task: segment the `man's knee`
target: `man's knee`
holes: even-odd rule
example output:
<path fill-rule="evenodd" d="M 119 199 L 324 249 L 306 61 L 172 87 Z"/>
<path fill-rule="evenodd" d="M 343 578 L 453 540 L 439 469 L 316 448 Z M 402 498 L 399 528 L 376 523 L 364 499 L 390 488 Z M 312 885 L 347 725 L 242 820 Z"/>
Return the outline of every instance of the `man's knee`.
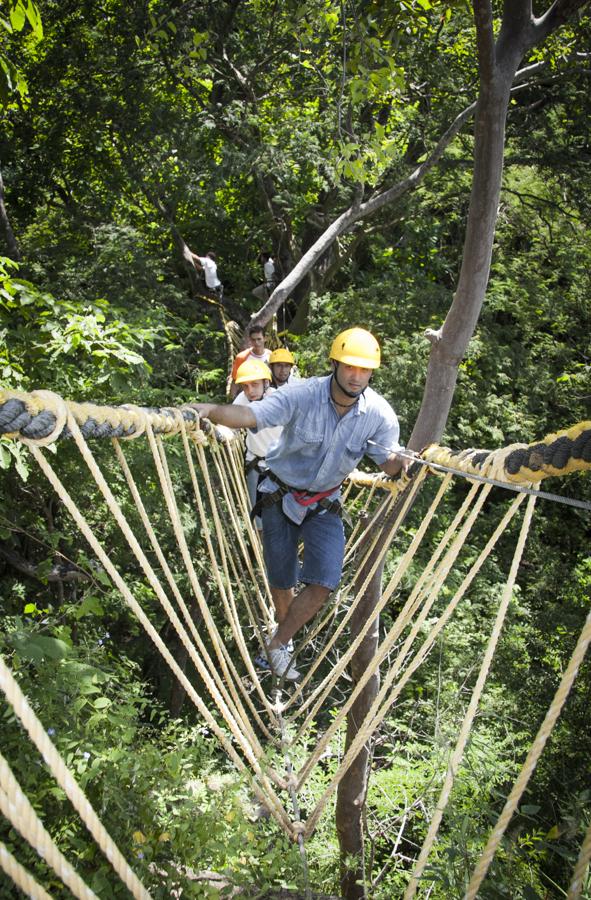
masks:
<path fill-rule="evenodd" d="M 323 606 L 333 589 L 320 584 L 308 583 L 299 596 L 306 594 L 307 602 L 317 610 Z"/>

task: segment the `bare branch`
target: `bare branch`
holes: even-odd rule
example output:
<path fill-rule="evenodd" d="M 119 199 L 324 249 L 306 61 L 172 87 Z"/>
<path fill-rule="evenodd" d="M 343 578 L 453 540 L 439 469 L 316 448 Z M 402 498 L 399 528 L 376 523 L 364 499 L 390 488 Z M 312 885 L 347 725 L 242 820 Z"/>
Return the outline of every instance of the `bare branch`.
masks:
<path fill-rule="evenodd" d="M 589 0 L 554 0 L 554 1 L 544 15 L 538 18 L 533 20 L 533 43 L 537 44 L 541 42 L 551 33 L 561 26 L 579 10 L 589 5 Z"/>

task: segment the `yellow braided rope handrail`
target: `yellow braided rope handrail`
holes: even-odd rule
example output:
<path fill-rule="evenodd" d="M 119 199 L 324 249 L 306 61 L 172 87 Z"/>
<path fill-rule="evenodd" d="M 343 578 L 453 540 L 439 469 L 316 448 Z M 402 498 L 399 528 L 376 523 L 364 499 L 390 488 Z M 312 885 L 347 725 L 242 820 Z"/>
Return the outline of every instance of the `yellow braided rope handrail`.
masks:
<path fill-rule="evenodd" d="M 40 446 L 46 445 L 64 436 L 69 436 L 62 404 L 83 432 L 84 436 L 97 438 L 114 437 L 135 438 L 143 434 L 145 422 L 149 422 L 155 434 L 171 435 L 180 432 L 175 408 L 143 408 L 128 404 L 116 407 L 85 402 L 67 401 L 50 391 L 40 390 L 29 393 L 5 389 L 0 391 L 0 434 Z M 228 429 L 219 430 L 210 425 L 207 437 L 201 430 L 198 413 L 190 407 L 181 407 L 180 412 L 188 429 L 194 433 L 201 433 L 201 440 L 233 440 L 233 432 Z"/>
<path fill-rule="evenodd" d="M 431 462 L 451 467 L 466 474 L 482 474 L 485 467 L 494 466 L 494 478 L 515 484 L 534 483 L 551 476 L 560 476 L 591 469 L 591 421 L 583 421 L 563 430 L 550 434 L 538 441 L 528 444 L 518 443 L 493 451 L 471 449 L 458 451 L 436 445 L 429 446 L 421 454 L 422 458 Z"/>
<path fill-rule="evenodd" d="M 4 844 L 0 841 L 0 866 L 3 870 L 21 890 L 24 893 L 33 900 L 51 900 L 50 895 L 44 890 L 27 870 L 17 861 Z"/>
<path fill-rule="evenodd" d="M 32 709 L 7 665 L 0 655 L 0 686 L 11 706 L 43 758 L 56 781 L 66 794 L 92 836 L 134 898 L 141 900 L 149 900 L 150 895 L 133 871 L 104 827 L 87 798 L 47 734 L 38 718 Z"/>
<path fill-rule="evenodd" d="M 79 900 L 99 900 L 95 894 L 79 876 L 60 851 L 43 825 L 23 791 L 3 755 L 0 752 L 0 811 L 56 873 L 62 881 Z"/>
<path fill-rule="evenodd" d="M 471 449 L 457 452 L 434 444 L 420 454 L 426 460 L 443 465 L 448 465 L 466 474 L 482 474 L 484 468 L 494 472 L 494 477 L 512 483 L 532 483 L 551 476 L 564 475 L 591 468 L 591 421 L 582 421 L 529 444 L 519 443 L 494 451 Z M 180 430 L 174 408 L 161 409 L 143 408 L 127 405 L 117 407 L 69 401 L 62 401 L 86 436 L 105 437 L 133 437 L 142 433 L 144 421 L 149 421 L 154 433 L 175 434 Z M 38 443 L 54 440 L 65 430 L 56 395 L 44 390 L 28 392 L 0 390 L 0 434 Z M 397 490 L 383 475 L 370 475 L 354 470 L 349 479 L 355 483 L 368 485 L 373 482 L 387 490 Z M 189 431 L 201 431 L 198 415 L 191 407 L 181 407 L 180 412 Z M 232 440 L 232 432 L 227 429 L 223 432 L 223 440 Z M 217 439 L 220 430 L 212 428 L 212 439 Z"/>

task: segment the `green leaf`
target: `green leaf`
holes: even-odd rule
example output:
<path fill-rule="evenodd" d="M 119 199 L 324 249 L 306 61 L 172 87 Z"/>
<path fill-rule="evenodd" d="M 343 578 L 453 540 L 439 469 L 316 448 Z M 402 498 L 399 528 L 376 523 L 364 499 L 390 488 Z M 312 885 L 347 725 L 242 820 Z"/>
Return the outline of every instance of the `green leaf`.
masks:
<path fill-rule="evenodd" d="M 26 10 L 24 4 L 19 0 L 14 6 L 11 5 L 9 13 L 12 27 L 15 31 L 21 31 L 26 21 Z"/>
<path fill-rule="evenodd" d="M 13 645 L 18 653 L 24 657 L 36 661 L 41 661 L 47 658 L 55 660 L 63 659 L 69 655 L 71 651 L 70 647 L 63 641 L 45 635 L 20 633 L 13 636 L 12 641 Z"/>
<path fill-rule="evenodd" d="M 109 707 L 113 702 L 108 698 L 103 696 L 96 699 L 93 703 L 94 709 L 105 709 Z"/>
<path fill-rule="evenodd" d="M 85 616 L 91 615 L 102 616 L 104 612 L 104 609 L 99 599 L 95 596 L 91 595 L 86 595 L 79 605 L 73 610 L 74 617 L 78 620 Z"/>

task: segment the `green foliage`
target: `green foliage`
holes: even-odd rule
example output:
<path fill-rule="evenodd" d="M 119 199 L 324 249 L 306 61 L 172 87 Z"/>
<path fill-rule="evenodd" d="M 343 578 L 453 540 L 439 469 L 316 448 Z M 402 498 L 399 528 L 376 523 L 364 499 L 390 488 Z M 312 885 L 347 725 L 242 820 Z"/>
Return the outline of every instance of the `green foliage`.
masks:
<path fill-rule="evenodd" d="M 0 260 L 0 325 L 3 342 L 0 348 L 3 386 L 28 390 L 37 383 L 48 384 L 53 382 L 57 391 L 69 396 L 76 391 L 82 391 L 88 396 L 98 390 L 111 396 L 127 384 L 128 376 L 141 379 L 149 373 L 149 366 L 137 350 L 156 338 L 154 331 L 148 328 L 132 330 L 113 314 L 106 300 L 84 307 L 73 301 L 58 301 L 50 294 L 39 291 L 33 284 L 10 275 L 8 269 L 15 266 L 8 260 Z"/>
<path fill-rule="evenodd" d="M 224 397 L 227 345 L 216 312 L 196 304 L 177 252 L 179 234 L 198 252 L 216 248 L 227 295 L 251 312 L 259 249 L 271 246 L 286 272 L 363 185 L 365 198 L 405 177 L 426 155 L 458 112 L 476 97 L 478 76 L 470 5 L 421 1 L 340 4 L 327 0 L 175 6 L 169 3 L 43 4 L 43 33 L 35 5 L 15 0 L 0 21 L 0 100 L 7 110 L 0 143 L 7 214 L 23 253 L 22 264 L 0 261 L 0 383 L 5 389 L 51 389 L 72 399 L 160 406 L 201 396 Z M 167 671 L 20 444 L 0 442 L 3 619 L 0 648 L 110 830 L 158 898 L 181 884 L 184 896 L 219 896 L 220 887 L 188 872 L 213 870 L 235 885 L 264 890 L 300 882 L 298 855 L 270 823 L 252 820 L 252 798 L 185 702 L 183 708 Z M 453 445 L 493 447 L 531 439 L 589 416 L 589 94 L 585 71 L 557 77 L 588 39 L 589 15 L 584 11 L 525 62 L 547 62 L 543 92 L 531 81 L 514 98 L 509 119 L 507 164 L 487 301 L 461 369 L 445 440 Z M 457 282 L 469 198 L 473 140 L 468 126 L 418 191 L 342 236 L 295 295 L 294 304 L 311 297 L 307 334 L 290 338 L 305 376 L 326 372 L 326 351 L 336 330 L 362 324 L 379 334 L 385 358 L 373 384 L 394 404 L 406 441 L 419 408 L 429 349 L 422 332 L 442 326 Z M 588 609 L 591 579 L 585 514 L 541 504 L 489 682 L 427 876 L 432 897 L 459 897 L 563 672 Z M 374 898 L 401 896 L 435 802 L 513 549 L 515 532 L 511 529 L 414 681 L 406 687 L 378 738 L 367 815 L 368 867 Z M 589 813 L 589 666 L 586 662 L 481 894 L 485 897 L 558 896 L 565 891 Z M 52 834 L 101 897 L 114 897 L 111 873 L 6 709 L 2 709 L 2 747 Z M 131 552 L 66 442 L 51 461 L 168 643 L 176 641 Z M 124 448 L 168 560 L 177 552 L 148 452 L 134 441 Z M 181 513 L 203 585 L 214 594 L 183 456 L 171 441 L 166 448 Z M 308 846 L 314 886 L 338 892 L 338 849 L 330 811 Z M 92 446 L 128 519 L 138 525 L 126 487 L 105 446 Z M 302 799 L 306 809 L 320 796 L 343 751 L 339 739 L 313 775 Z M 57 897 L 61 888 L 5 824 L 3 837 Z M 487 536 L 480 522 L 441 597 L 446 600 Z M 550 488 L 589 498 L 589 478 L 580 475 Z M 460 487 L 437 522 L 441 534 L 464 495 Z M 389 625 L 408 581 L 383 618 Z M 335 712 L 327 707 L 319 718 L 319 731 Z M 492 495 L 491 520 L 504 501 Z M 395 547 L 385 571 L 390 574 L 400 548 Z M 419 520 L 427 505 L 422 496 L 415 507 Z M 55 572 L 81 577 L 56 583 Z"/>
<path fill-rule="evenodd" d="M 63 642 L 23 638 L 12 631 L 15 654 L 12 663 L 32 704 L 39 707 L 49 735 L 96 810 L 100 810 L 105 826 L 155 898 L 168 897 L 175 884 L 188 897 L 201 898 L 219 896 L 209 884 L 215 872 L 231 885 L 268 886 L 297 878 L 296 851 L 264 820 L 256 820 L 252 797 L 235 773 L 226 772 L 207 729 L 171 721 L 146 693 L 135 668 L 110 649 L 108 633 L 81 652 Z M 42 767 L 30 764 L 31 754 L 21 752 L 24 739 L 9 709 L 3 708 L 3 752 L 10 755 L 12 767 L 26 793 L 34 796 L 37 809 L 63 852 L 95 892 L 103 898 L 125 896 L 125 888 L 117 886 L 111 868 L 97 847 L 88 844 L 84 830 L 65 796 Z M 24 853 L 28 866 L 49 889 L 58 885 L 34 854 Z M 3 841 L 22 859 L 23 849 L 14 831 L 3 826 Z"/>
<path fill-rule="evenodd" d="M 28 23 L 30 31 L 26 39 L 28 44 L 33 46 L 43 38 L 43 28 L 38 6 L 31 0 L 8 0 L 8 19 L 5 15 L 3 8 L 0 15 L 0 48 L 2 48 L 4 35 L 20 34 Z M 22 72 L 7 55 L 0 51 L 0 106 L 7 107 L 14 99 L 14 95 L 18 96 L 18 101 L 22 104 L 27 103 L 28 87 L 27 82 Z"/>

